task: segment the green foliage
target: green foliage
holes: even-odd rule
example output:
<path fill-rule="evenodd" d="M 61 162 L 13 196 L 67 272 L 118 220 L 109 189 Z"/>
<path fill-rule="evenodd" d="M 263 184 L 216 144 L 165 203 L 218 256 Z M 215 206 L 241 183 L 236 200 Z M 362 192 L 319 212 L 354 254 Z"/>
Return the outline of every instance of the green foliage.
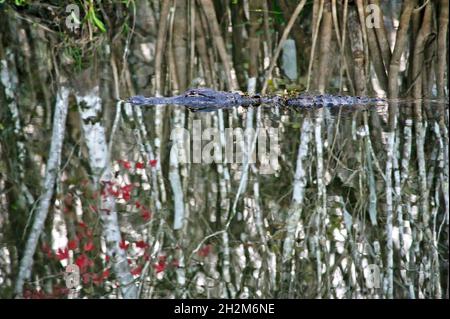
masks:
<path fill-rule="evenodd" d="M 89 6 L 89 8 L 87 14 L 87 19 L 91 24 L 96 26 L 101 32 L 106 32 L 106 29 L 104 24 L 97 16 L 95 12 L 95 9 L 92 1 L 90 1 Z"/>
<path fill-rule="evenodd" d="M 285 24 L 287 21 L 284 19 L 282 11 L 278 3 L 278 1 L 273 1 L 273 11 L 270 13 L 272 13 L 277 24 Z"/>
<path fill-rule="evenodd" d="M 24 6 L 28 4 L 27 1 L 28 0 L 14 0 L 14 5 L 19 6 Z M 0 4 L 6 3 L 5 2 L 5 0 L 0 0 Z"/>
<path fill-rule="evenodd" d="M 67 46 L 65 49 L 65 54 L 69 57 L 74 61 L 74 68 L 77 73 L 83 69 L 83 53 L 81 48 L 76 46 Z"/>

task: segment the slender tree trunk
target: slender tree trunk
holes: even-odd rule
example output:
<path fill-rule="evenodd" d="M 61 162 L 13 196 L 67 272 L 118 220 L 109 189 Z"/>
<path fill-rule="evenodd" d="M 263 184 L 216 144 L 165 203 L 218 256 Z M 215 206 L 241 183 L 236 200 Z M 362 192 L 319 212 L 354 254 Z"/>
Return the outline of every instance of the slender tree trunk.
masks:
<path fill-rule="evenodd" d="M 97 189 L 103 187 L 103 194 L 100 205 L 100 212 L 107 249 L 107 253 L 113 261 L 113 270 L 120 283 L 120 288 L 124 298 L 137 298 L 137 288 L 133 280 L 127 260 L 126 252 L 119 247 L 121 240 L 118 218 L 113 195 L 108 190 L 108 186 L 112 184 L 112 174 L 104 126 L 101 122 L 101 116 L 102 109 L 101 102 L 98 92 L 98 87 L 94 87 L 91 91 L 84 93 L 76 93 L 76 97 L 80 114 L 84 136 L 89 155 L 89 162 L 94 175 L 94 184 Z"/>
<path fill-rule="evenodd" d="M 45 220 L 46 220 L 53 195 L 56 179 L 59 172 L 61 160 L 61 153 L 63 145 L 68 107 L 68 103 L 69 89 L 62 85 L 57 94 L 53 124 L 53 129 L 51 143 L 44 181 L 43 189 L 45 190 L 41 197 L 32 228 L 28 237 L 25 249 L 20 264 L 19 272 L 17 278 L 15 288 L 15 294 L 21 297 L 23 290 L 23 286 L 26 280 L 30 279 L 33 262 L 33 257 L 35 253 L 39 238 L 43 229 Z"/>

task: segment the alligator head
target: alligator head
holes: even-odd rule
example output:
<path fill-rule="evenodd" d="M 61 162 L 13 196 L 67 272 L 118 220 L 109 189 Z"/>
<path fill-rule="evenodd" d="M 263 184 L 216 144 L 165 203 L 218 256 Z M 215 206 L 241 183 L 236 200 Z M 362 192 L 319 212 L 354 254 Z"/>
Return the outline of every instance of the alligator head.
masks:
<path fill-rule="evenodd" d="M 236 106 L 240 104 L 242 100 L 242 96 L 238 93 L 233 93 L 220 91 L 216 91 L 208 88 L 197 88 L 193 89 L 189 89 L 181 95 L 174 97 L 174 104 L 184 105 L 195 109 L 214 108 L 219 108 Z"/>

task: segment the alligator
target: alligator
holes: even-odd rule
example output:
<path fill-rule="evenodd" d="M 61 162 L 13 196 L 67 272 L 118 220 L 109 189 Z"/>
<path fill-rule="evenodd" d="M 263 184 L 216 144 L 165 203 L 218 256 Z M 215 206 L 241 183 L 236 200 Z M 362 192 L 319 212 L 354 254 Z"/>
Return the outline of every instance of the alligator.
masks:
<path fill-rule="evenodd" d="M 183 94 L 171 97 L 154 97 L 134 96 L 127 99 L 126 102 L 135 105 L 166 105 L 170 104 L 177 105 L 182 105 L 194 110 L 209 111 L 238 106 L 255 106 L 263 104 L 299 108 L 339 107 L 342 106 L 359 106 L 378 105 L 381 103 L 385 103 L 385 99 L 356 96 L 348 96 L 325 94 L 316 94 L 304 93 L 299 95 L 282 97 L 278 96 L 247 95 L 242 93 L 218 91 L 207 88 L 194 88 L 186 90 Z"/>

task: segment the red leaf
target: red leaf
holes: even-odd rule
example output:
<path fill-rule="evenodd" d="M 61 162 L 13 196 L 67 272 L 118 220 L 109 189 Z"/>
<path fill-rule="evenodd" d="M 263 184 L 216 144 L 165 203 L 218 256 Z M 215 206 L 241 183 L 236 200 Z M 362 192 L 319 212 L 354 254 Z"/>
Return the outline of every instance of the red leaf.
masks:
<path fill-rule="evenodd" d="M 97 286 L 99 286 L 103 281 L 104 280 L 102 276 L 95 273 L 92 274 L 92 279 L 93 283 Z"/>
<path fill-rule="evenodd" d="M 79 226 L 83 228 L 87 228 L 87 225 L 82 221 L 80 221 L 79 224 Z"/>
<path fill-rule="evenodd" d="M 93 250 L 95 247 L 92 241 L 88 241 L 84 246 L 84 250 L 88 252 Z"/>
<path fill-rule="evenodd" d="M 59 248 L 56 254 L 57 259 L 61 261 L 62 260 L 68 259 L 69 257 L 68 247 L 67 249 L 66 247 L 63 251 L 61 248 Z"/>
<path fill-rule="evenodd" d="M 198 251 L 198 254 L 200 257 L 204 257 L 208 256 L 211 250 L 211 245 L 206 245 Z"/>
<path fill-rule="evenodd" d="M 125 201 L 129 201 L 131 198 L 130 193 L 128 192 L 124 192 L 122 193 L 122 197 Z"/>
<path fill-rule="evenodd" d="M 129 161 L 123 160 L 121 161 L 120 161 L 123 167 L 128 170 L 131 168 L 131 163 L 130 165 Z"/>
<path fill-rule="evenodd" d="M 90 205 L 89 207 L 93 212 L 98 213 L 98 210 L 96 206 L 94 205 Z"/>
<path fill-rule="evenodd" d="M 118 191 L 112 190 L 110 194 L 115 197 L 118 198 L 120 196 L 120 192 L 117 190 Z"/>
<path fill-rule="evenodd" d="M 129 245 L 130 244 L 127 244 L 125 240 L 123 240 L 119 243 L 119 247 L 124 250 L 128 249 Z"/>
<path fill-rule="evenodd" d="M 143 169 L 144 167 L 144 163 L 140 162 L 136 162 L 135 167 L 137 169 Z"/>
<path fill-rule="evenodd" d="M 166 267 L 166 265 L 165 261 L 159 261 L 157 265 L 156 263 L 154 266 L 156 273 L 159 273 L 164 271 Z"/>
<path fill-rule="evenodd" d="M 179 266 L 179 261 L 176 259 L 175 258 L 172 262 L 172 266 L 178 268 Z"/>
<path fill-rule="evenodd" d="M 152 215 L 152 214 L 149 210 L 145 209 L 143 209 L 141 213 L 141 217 L 142 217 L 144 221 L 147 221 L 151 219 Z"/>
<path fill-rule="evenodd" d="M 136 201 L 135 204 L 136 208 L 138 208 L 138 210 L 141 206 L 140 202 L 138 201 Z"/>
<path fill-rule="evenodd" d="M 131 199 L 130 192 L 132 191 L 133 187 L 133 185 L 131 184 L 129 184 L 122 187 L 121 186 L 122 197 L 124 200 L 129 201 Z"/>
<path fill-rule="evenodd" d="M 128 184 L 126 185 L 121 188 L 122 190 L 122 192 L 131 192 L 133 188 L 133 185 L 132 184 Z"/>
<path fill-rule="evenodd" d="M 150 166 L 154 168 L 154 166 L 155 168 L 157 164 L 157 160 L 155 159 L 149 161 Z"/>
<path fill-rule="evenodd" d="M 131 270 L 131 274 L 134 275 L 140 275 L 142 271 L 142 266 L 137 266 L 137 267 Z"/>
<path fill-rule="evenodd" d="M 75 261 L 76 265 L 81 269 L 86 266 L 86 260 L 87 256 L 85 254 L 81 254 L 83 255 L 78 256 Z"/>
<path fill-rule="evenodd" d="M 78 256 L 75 262 L 82 272 L 86 270 L 87 267 L 89 267 L 93 266 L 93 261 L 88 258 L 87 255 L 83 254 L 79 256 Z"/>
<path fill-rule="evenodd" d="M 110 195 L 111 195 L 117 198 L 118 196 L 119 198 L 120 192 L 118 190 L 114 190 L 113 187 L 112 188 L 111 186 L 107 188 L 107 190 L 109 194 Z"/>
<path fill-rule="evenodd" d="M 102 278 L 105 279 L 109 277 L 110 276 L 110 272 L 109 269 L 105 269 L 102 273 Z"/>
<path fill-rule="evenodd" d="M 68 249 L 71 250 L 75 250 L 77 248 L 78 244 L 79 243 L 75 240 L 70 240 L 68 243 Z"/>
<path fill-rule="evenodd" d="M 105 261 L 108 263 L 110 260 L 110 256 L 108 255 L 105 256 Z"/>
<path fill-rule="evenodd" d="M 144 249 L 148 247 L 149 245 L 143 241 L 141 240 L 139 241 L 138 241 L 134 244 L 136 244 L 136 247 Z"/>

